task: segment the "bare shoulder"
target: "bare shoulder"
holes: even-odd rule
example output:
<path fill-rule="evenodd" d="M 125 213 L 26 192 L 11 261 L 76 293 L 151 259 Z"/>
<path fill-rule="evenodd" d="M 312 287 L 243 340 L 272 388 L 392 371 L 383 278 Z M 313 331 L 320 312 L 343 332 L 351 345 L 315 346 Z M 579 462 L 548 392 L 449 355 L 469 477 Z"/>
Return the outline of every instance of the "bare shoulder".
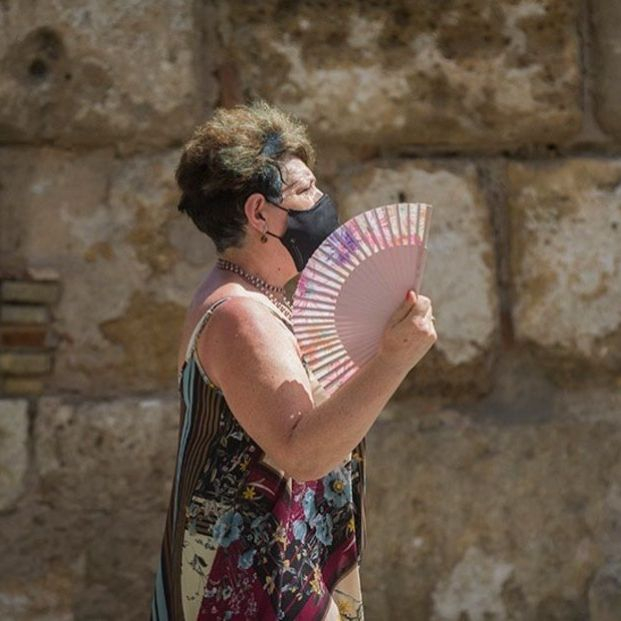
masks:
<path fill-rule="evenodd" d="M 266 331 L 270 333 L 275 332 L 289 339 L 291 334 L 282 323 L 270 310 L 266 303 L 261 302 L 252 296 L 240 295 L 229 296 L 227 301 L 216 308 L 210 322 L 219 329 L 212 328 L 212 333 L 216 331 L 226 334 L 232 334 L 232 330 L 251 335 L 260 332 Z"/>
<path fill-rule="evenodd" d="M 227 301 L 215 308 L 210 319 L 197 344 L 199 358 L 207 363 L 211 370 L 210 378 L 221 387 L 224 382 L 223 371 L 234 367 L 243 375 L 248 369 L 244 362 L 254 366 L 252 372 L 269 372 L 272 365 L 293 369 L 301 368 L 299 348 L 294 336 L 279 318 L 274 315 L 266 304 L 250 296 L 231 296 Z M 206 368 L 208 375 L 210 370 Z"/>

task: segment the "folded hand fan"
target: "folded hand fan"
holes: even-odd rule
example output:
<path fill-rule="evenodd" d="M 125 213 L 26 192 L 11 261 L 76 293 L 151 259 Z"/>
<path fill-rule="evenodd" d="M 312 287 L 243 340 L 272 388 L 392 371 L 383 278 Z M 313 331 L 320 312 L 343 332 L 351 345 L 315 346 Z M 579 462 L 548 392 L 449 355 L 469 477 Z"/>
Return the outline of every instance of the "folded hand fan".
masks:
<path fill-rule="evenodd" d="M 404 299 L 409 288 L 419 293 L 424 269 L 432 205 L 420 203 L 401 203 L 382 206 L 360 213 L 343 224 L 329 235 L 315 251 L 301 273 L 293 296 L 292 315 L 293 328 L 303 355 L 316 378 L 329 395 L 345 382 L 376 353 L 384 329 L 390 316 Z"/>

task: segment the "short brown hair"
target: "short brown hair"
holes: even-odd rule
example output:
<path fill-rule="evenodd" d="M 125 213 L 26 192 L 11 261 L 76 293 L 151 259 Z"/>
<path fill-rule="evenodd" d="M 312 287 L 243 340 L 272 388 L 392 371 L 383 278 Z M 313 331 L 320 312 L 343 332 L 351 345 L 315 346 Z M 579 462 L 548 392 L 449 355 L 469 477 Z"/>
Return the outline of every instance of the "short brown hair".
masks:
<path fill-rule="evenodd" d="M 262 193 L 269 200 L 280 202 L 284 185 L 280 163 L 289 156 L 298 156 L 309 168 L 315 164 L 315 153 L 308 136 L 306 126 L 285 112 L 260 99 L 248 104 L 240 104 L 230 108 L 217 108 L 208 121 L 197 127 L 189 141 L 185 144 L 175 176 L 182 193 L 178 209 L 190 216 L 196 226 L 213 240 L 219 253 L 231 246 L 241 246 L 245 233 L 246 218 L 244 212 L 244 204 L 247 197 L 254 192 Z"/>

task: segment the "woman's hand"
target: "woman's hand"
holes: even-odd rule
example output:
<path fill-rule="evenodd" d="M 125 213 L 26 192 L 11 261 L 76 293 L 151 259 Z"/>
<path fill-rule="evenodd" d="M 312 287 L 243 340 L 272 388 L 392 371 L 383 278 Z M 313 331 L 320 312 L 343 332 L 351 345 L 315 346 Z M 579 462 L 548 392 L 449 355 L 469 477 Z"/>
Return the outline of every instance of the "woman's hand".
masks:
<path fill-rule="evenodd" d="M 431 301 L 428 297 L 416 294 L 414 290 L 409 290 L 404 301 L 396 310 L 390 318 L 383 333 L 378 354 L 388 365 L 400 370 L 404 369 L 408 371 L 420 361 L 437 340 L 437 336 L 432 319 L 432 310 Z"/>

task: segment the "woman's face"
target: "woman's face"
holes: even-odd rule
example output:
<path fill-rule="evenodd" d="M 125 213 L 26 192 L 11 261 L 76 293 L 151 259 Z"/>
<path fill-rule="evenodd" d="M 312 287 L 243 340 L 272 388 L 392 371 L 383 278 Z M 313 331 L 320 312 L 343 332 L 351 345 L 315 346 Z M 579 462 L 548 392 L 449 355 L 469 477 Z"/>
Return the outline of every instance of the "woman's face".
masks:
<path fill-rule="evenodd" d="M 281 237 L 286 233 L 288 225 L 288 215 L 285 210 L 297 210 L 302 211 L 310 209 L 321 197 L 324 193 L 316 187 L 316 179 L 312 172 L 304 162 L 297 157 L 291 157 L 280 163 L 284 184 L 280 206 L 270 203 L 261 193 L 254 193 L 249 196 L 246 201 L 245 209 L 249 224 L 256 231 L 252 236 L 257 249 L 263 252 L 268 251 L 274 260 L 282 266 L 280 271 L 292 269 L 289 278 L 298 273 L 289 252 L 283 244 L 276 245 L 270 244 L 267 249 L 258 239 L 266 232 L 277 237 Z"/>

